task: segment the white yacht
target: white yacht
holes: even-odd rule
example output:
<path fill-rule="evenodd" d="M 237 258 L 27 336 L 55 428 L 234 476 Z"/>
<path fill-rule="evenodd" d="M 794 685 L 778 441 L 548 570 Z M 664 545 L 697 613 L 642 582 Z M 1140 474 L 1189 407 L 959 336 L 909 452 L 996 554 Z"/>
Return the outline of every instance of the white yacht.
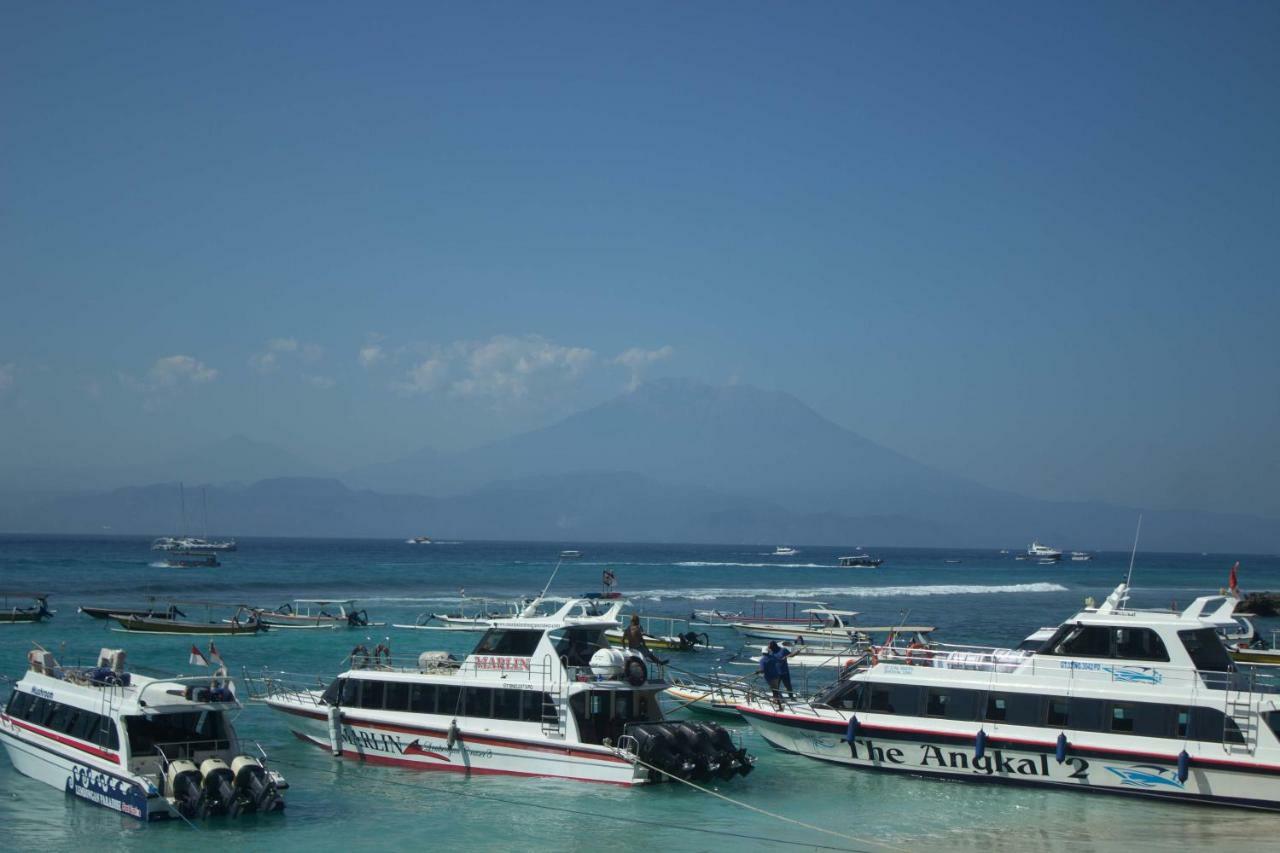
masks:
<path fill-rule="evenodd" d="M 1127 585 L 1121 584 L 1098 609 L 1087 608 L 1059 626 L 1042 646 L 1028 650 L 930 645 L 911 654 L 885 649 L 815 701 L 778 705 L 757 697 L 737 707 L 763 737 L 778 748 L 834 763 L 966 780 L 987 780 L 1280 810 L 1280 679 L 1236 669 L 1218 635 L 1214 595 L 1197 599 L 1183 612 L 1129 609 Z"/>
<path fill-rule="evenodd" d="M 287 717 L 296 736 L 335 754 L 375 763 L 428 770 L 559 778 L 629 785 L 666 781 L 672 776 L 688 780 L 726 779 L 750 771 L 753 760 L 721 727 L 708 722 L 664 721 L 658 695 L 670 685 L 661 666 L 609 647 L 603 633 L 616 624 L 621 601 L 590 620 L 574 616 L 582 600 L 571 600 L 550 616 L 504 620 L 487 630 L 471 653 L 461 662 L 442 652 L 425 652 L 409 662 L 396 662 L 376 651 L 372 657 L 353 657 L 353 666 L 323 689 L 290 686 L 286 676 L 265 674 L 248 682 L 253 695 Z"/>
<path fill-rule="evenodd" d="M 0 718 L 0 738 L 16 770 L 57 789 L 144 821 L 173 817 L 191 818 L 279 811 L 285 806 L 279 790 L 288 787 L 281 776 L 266 767 L 266 756 L 252 757 L 237 737 L 228 717 L 243 709 L 224 670 L 213 676 L 152 678 L 125 671 L 123 650 L 102 649 L 96 667 L 61 667 L 48 651 L 38 648 L 28 653 L 29 670 L 16 685 Z"/>
<path fill-rule="evenodd" d="M 432 539 L 424 535 L 422 536 L 417 536 L 406 540 L 406 544 L 423 545 L 430 544 L 434 544 Z"/>
<path fill-rule="evenodd" d="M 1041 561 L 1057 561 L 1061 559 L 1062 555 L 1062 551 L 1046 545 L 1041 544 L 1035 540 L 1027 549 L 1026 556 L 1036 558 Z"/>
<path fill-rule="evenodd" d="M 798 549 L 788 546 L 777 546 L 771 556 L 795 556 L 800 553 Z"/>

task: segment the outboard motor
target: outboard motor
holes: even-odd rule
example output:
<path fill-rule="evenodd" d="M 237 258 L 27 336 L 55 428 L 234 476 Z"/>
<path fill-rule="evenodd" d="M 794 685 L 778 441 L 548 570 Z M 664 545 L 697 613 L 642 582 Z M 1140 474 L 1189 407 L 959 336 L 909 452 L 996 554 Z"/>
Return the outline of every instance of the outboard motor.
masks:
<path fill-rule="evenodd" d="M 719 752 L 715 747 L 710 737 L 704 732 L 684 721 L 669 721 L 667 724 L 676 740 L 685 752 L 688 759 L 694 765 L 693 778 L 697 781 L 707 781 L 719 770 Z"/>
<path fill-rule="evenodd" d="M 640 760 L 680 779 L 689 780 L 697 769 L 666 724 L 660 723 L 629 725 L 625 731 L 636 739 L 637 745 L 637 756 Z M 650 770 L 649 775 L 650 781 L 663 781 L 662 775 Z"/>
<path fill-rule="evenodd" d="M 165 777 L 168 794 L 178 811 L 186 818 L 193 818 L 199 814 L 202 794 L 201 781 L 201 774 L 194 762 L 186 759 L 170 761 Z"/>
<path fill-rule="evenodd" d="M 735 772 L 745 776 L 753 769 L 754 761 L 745 748 L 738 747 L 724 728 L 717 724 L 705 722 L 689 722 L 688 724 L 702 731 L 718 754 L 719 766 L 718 775 L 723 779 L 730 779 Z"/>
<path fill-rule="evenodd" d="M 368 625 L 368 620 L 367 611 L 362 610 L 360 611 L 353 611 L 348 614 L 348 625 L 351 627 L 363 627 Z"/>
<path fill-rule="evenodd" d="M 234 777 L 232 771 L 222 759 L 210 757 L 201 763 L 200 768 L 202 779 L 203 800 L 200 816 L 225 815 L 235 806 L 235 796 Z"/>
<path fill-rule="evenodd" d="M 241 812 L 270 812 L 282 809 L 284 804 L 275 785 L 260 761 L 254 757 L 242 755 L 234 758 L 231 765 L 236 795 L 236 808 L 233 814 Z"/>

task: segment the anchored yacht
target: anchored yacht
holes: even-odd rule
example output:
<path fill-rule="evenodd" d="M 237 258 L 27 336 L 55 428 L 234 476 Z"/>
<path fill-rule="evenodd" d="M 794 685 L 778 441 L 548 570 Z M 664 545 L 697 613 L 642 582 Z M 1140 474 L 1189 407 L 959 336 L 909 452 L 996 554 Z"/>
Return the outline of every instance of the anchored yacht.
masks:
<path fill-rule="evenodd" d="M 753 699 L 737 707 L 765 740 L 782 749 L 833 763 L 957 779 L 997 781 L 1280 810 L 1280 681 L 1273 676 L 1238 671 L 1217 634 L 1220 595 L 1198 598 L 1183 612 L 1129 609 L 1127 585 L 1121 584 L 1098 609 L 1087 608 L 1056 628 L 1049 639 L 1033 650 L 933 645 L 904 650 L 883 648 L 822 696 L 810 702 L 777 705 L 766 699 Z"/>
<path fill-rule="evenodd" d="M 580 618 L 583 600 L 571 600 L 550 616 L 508 619 L 493 623 L 470 654 L 460 661 L 443 652 L 424 652 L 412 661 L 394 662 L 385 646 L 353 654 L 352 666 L 323 689 L 292 686 L 288 675 L 267 673 L 247 680 L 252 695 L 287 717 L 295 736 L 335 754 L 371 762 L 427 770 L 548 777 L 631 785 L 676 779 L 707 780 L 749 773 L 754 760 L 718 724 L 664 720 L 658 695 L 670 686 L 662 666 L 609 647 L 603 633 L 616 624 L 622 601 L 592 618 Z"/>
<path fill-rule="evenodd" d="M 287 787 L 281 775 L 267 768 L 265 753 L 248 755 L 227 715 L 242 708 L 223 669 L 215 676 L 152 678 L 125 671 L 123 650 L 102 648 L 96 667 L 61 667 L 50 652 L 37 647 L 28 653 L 29 671 L 16 685 L 0 718 L 0 740 L 18 772 L 76 796 L 144 821 L 172 817 L 190 818 L 280 811 L 285 805 L 279 791 Z"/>
<path fill-rule="evenodd" d="M 1038 541 L 1034 541 L 1027 549 L 1026 556 L 1035 558 L 1041 561 L 1051 561 L 1055 562 L 1061 559 L 1062 555 L 1062 551 L 1040 543 Z"/>

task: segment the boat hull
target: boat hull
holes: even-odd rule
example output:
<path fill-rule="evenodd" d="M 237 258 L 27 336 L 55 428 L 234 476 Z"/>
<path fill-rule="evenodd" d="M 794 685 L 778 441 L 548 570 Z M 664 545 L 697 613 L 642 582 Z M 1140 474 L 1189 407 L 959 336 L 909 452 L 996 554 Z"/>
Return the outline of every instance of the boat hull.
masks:
<path fill-rule="evenodd" d="M 815 759 L 863 769 L 903 772 L 922 776 L 1061 788 L 1199 803 L 1248 807 L 1280 811 L 1280 767 L 1193 758 L 1186 781 L 1177 780 L 1177 755 L 1157 756 L 1138 753 L 1130 757 L 1114 749 L 1070 749 L 1061 764 L 1057 760 L 1053 741 L 1040 742 L 988 740 L 982 758 L 976 757 L 974 736 L 862 726 L 851 744 L 845 740 L 847 722 L 765 710 L 756 706 L 738 706 L 755 731 L 776 748 Z"/>
<path fill-rule="evenodd" d="M 168 802 L 158 795 L 148 795 L 142 785 L 120 774 L 61 754 L 31 738 L 22 737 L 15 731 L 16 727 L 7 723 L 0 725 L 0 739 L 14 768 L 23 775 L 85 800 L 142 821 L 168 818 L 173 815 Z"/>
<path fill-rule="evenodd" d="M 428 771 L 457 772 L 480 775 L 503 775 L 556 778 L 624 785 L 640 784 L 647 781 L 647 772 L 629 761 L 610 753 L 597 751 L 572 743 L 528 739 L 480 731 L 470 731 L 462 721 L 454 747 L 449 747 L 447 723 L 442 729 L 425 723 L 409 725 L 358 718 L 344 712 L 341 719 L 343 758 Z M 324 713 L 301 705 L 278 700 L 267 700 L 272 709 L 287 715 L 291 730 L 302 741 L 330 750 L 328 719 Z"/>
<path fill-rule="evenodd" d="M 263 627 L 257 623 L 245 624 L 187 623 L 176 620 L 158 619 L 154 620 L 138 618 L 123 618 L 116 620 L 124 631 L 135 633 L 175 634 L 182 635 L 219 636 L 253 635 L 262 631 Z"/>
<path fill-rule="evenodd" d="M 772 625 L 745 623 L 735 623 L 731 626 L 739 633 L 748 638 L 766 640 L 795 640 L 799 637 L 811 643 L 847 646 L 854 642 L 855 630 L 817 630 L 798 627 L 792 628 L 785 625 Z"/>

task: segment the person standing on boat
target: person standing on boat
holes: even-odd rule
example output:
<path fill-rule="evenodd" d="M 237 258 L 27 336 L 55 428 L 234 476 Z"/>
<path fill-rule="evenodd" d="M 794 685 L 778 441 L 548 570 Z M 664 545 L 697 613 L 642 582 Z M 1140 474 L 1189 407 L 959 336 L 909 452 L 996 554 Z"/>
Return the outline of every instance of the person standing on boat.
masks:
<path fill-rule="evenodd" d="M 623 642 L 624 648 L 638 652 L 647 660 L 665 665 L 668 661 L 658 659 L 648 648 L 638 614 L 632 614 L 630 623 L 623 634 Z"/>
<path fill-rule="evenodd" d="M 763 675 L 771 690 L 774 703 L 780 710 L 782 706 L 782 695 L 780 689 L 785 665 L 785 655 L 776 641 L 770 641 L 759 661 L 759 672 Z"/>

